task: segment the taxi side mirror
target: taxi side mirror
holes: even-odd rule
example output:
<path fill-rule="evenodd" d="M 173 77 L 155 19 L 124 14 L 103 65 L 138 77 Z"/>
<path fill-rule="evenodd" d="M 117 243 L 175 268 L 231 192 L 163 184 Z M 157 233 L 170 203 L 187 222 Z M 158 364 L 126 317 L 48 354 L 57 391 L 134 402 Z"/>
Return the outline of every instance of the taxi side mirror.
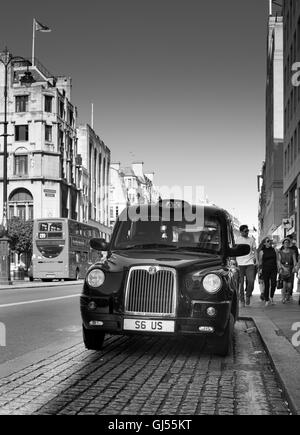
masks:
<path fill-rule="evenodd" d="M 109 247 L 109 243 L 107 243 L 105 239 L 101 238 L 92 238 L 90 241 L 90 246 L 94 249 L 98 251 L 108 251 Z"/>
<path fill-rule="evenodd" d="M 249 254 L 250 250 L 250 246 L 247 244 L 239 244 L 230 249 L 229 247 L 228 252 L 228 256 L 231 257 L 236 257 L 243 256 Z"/>

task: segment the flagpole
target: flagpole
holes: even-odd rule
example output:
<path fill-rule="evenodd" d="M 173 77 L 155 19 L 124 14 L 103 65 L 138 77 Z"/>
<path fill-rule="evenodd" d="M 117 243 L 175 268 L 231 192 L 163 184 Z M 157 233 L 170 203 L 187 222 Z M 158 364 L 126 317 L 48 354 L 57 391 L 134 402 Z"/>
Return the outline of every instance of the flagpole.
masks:
<path fill-rule="evenodd" d="M 33 18 L 33 27 L 32 44 L 32 66 L 34 66 L 34 62 L 35 50 L 35 18 Z"/>

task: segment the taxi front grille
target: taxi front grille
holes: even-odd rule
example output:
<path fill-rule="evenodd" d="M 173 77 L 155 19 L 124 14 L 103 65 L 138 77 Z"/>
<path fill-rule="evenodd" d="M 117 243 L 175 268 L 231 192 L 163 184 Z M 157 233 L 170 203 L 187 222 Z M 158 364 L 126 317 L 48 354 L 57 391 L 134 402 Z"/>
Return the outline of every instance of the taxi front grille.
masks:
<path fill-rule="evenodd" d="M 150 315 L 163 315 L 175 316 L 176 306 L 176 271 L 172 268 L 153 266 L 141 266 L 131 268 L 128 278 L 125 299 L 125 312 L 129 314 Z"/>

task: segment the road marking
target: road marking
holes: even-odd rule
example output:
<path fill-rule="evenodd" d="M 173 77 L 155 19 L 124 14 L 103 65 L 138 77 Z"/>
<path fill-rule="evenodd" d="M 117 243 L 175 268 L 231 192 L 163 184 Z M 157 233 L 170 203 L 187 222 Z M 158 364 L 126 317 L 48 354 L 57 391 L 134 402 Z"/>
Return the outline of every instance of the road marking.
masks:
<path fill-rule="evenodd" d="M 22 302 L 18 302 L 14 303 L 4 304 L 0 305 L 0 308 L 3 308 L 8 307 L 21 305 L 38 303 L 48 301 L 52 301 L 64 299 L 77 297 L 81 295 L 79 294 L 73 294 L 75 295 L 70 295 L 58 297 L 44 299 L 32 300 Z"/>

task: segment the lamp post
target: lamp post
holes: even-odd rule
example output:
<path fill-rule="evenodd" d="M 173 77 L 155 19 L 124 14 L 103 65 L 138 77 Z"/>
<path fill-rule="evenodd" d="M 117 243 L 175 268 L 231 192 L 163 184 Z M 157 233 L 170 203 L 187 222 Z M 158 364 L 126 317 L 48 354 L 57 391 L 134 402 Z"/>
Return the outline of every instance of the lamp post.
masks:
<path fill-rule="evenodd" d="M 1 229 L 0 234 L 0 284 L 11 284 L 10 269 L 10 260 L 9 239 L 7 236 L 8 227 L 7 222 L 7 186 L 8 182 L 7 175 L 7 138 L 9 135 L 7 132 L 7 124 L 8 126 L 7 116 L 8 83 L 8 69 L 12 62 L 17 61 L 27 62 L 27 70 L 24 75 L 23 79 L 20 80 L 23 85 L 30 85 L 35 81 L 32 76 L 30 71 L 28 69 L 30 62 L 26 59 L 20 56 L 13 56 L 9 53 L 7 48 L 5 48 L 3 56 L 0 56 L 0 61 L 4 67 L 4 121 L 3 123 L 4 127 L 2 136 L 4 137 L 3 154 L 3 212 Z"/>

